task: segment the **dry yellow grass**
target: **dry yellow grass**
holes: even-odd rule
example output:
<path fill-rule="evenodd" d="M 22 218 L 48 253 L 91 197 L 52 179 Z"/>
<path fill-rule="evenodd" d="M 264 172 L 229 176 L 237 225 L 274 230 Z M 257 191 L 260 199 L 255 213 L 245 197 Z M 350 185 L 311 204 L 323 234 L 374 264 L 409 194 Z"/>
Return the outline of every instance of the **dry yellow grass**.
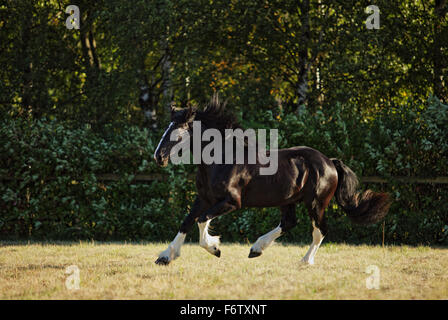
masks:
<path fill-rule="evenodd" d="M 372 246 L 356 246 L 336 244 L 323 244 L 316 256 L 316 264 L 312 266 L 301 265 L 300 260 L 307 250 L 308 246 L 274 244 L 258 258 L 248 260 L 250 245 L 222 244 L 222 257 L 218 260 L 196 244 L 186 244 L 182 249 L 182 256 L 167 267 L 153 264 L 159 252 L 165 249 L 167 244 L 134 244 L 81 242 L 74 244 L 65 243 L 47 244 L 22 244 L 0 243 L 0 299 L 448 299 L 448 249 L 440 248 L 397 246 L 383 248 Z M 80 272 L 80 290 L 67 290 L 65 283 L 67 277 L 66 268 L 71 265 L 78 265 Z M 380 289 L 366 289 L 366 280 L 370 275 L 365 272 L 368 265 L 376 265 L 380 271 Z"/>

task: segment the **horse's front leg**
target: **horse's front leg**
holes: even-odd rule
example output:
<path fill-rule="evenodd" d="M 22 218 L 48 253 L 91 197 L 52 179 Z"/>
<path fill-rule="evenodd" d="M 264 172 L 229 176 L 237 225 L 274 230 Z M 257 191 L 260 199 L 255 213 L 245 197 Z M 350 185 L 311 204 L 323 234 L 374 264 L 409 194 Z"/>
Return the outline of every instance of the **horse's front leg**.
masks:
<path fill-rule="evenodd" d="M 187 233 L 189 232 L 201 213 L 205 210 L 205 204 L 197 197 L 190 211 L 190 212 L 184 220 L 180 228 L 178 233 L 172 242 L 171 242 L 166 250 L 160 253 L 158 258 L 154 263 L 161 265 L 167 265 L 173 260 L 180 256 L 180 249 L 184 242 Z"/>
<path fill-rule="evenodd" d="M 220 243 L 219 236 L 212 236 L 208 233 L 209 225 L 211 221 L 212 220 L 206 220 L 208 221 L 202 223 L 198 223 L 199 231 L 200 232 L 199 237 L 199 242 L 200 246 L 207 250 L 209 252 L 217 257 L 221 257 L 221 252 L 219 248 Z"/>
<path fill-rule="evenodd" d="M 231 199 L 226 199 L 219 202 L 201 214 L 201 215 L 198 221 L 198 225 L 200 233 L 199 239 L 200 245 L 210 253 L 220 258 L 221 252 L 219 248 L 220 243 L 219 236 L 213 236 L 209 235 L 208 231 L 209 225 L 212 219 L 218 216 L 223 214 L 228 213 L 237 209 L 237 205 L 235 205 Z"/>
<path fill-rule="evenodd" d="M 295 213 L 296 204 L 292 204 L 284 206 L 280 208 L 282 212 L 282 217 L 280 225 L 273 230 L 266 234 L 258 238 L 257 240 L 250 250 L 249 256 L 247 257 L 252 258 L 260 256 L 264 250 L 268 247 L 279 237 L 283 234 L 288 231 L 296 225 L 297 221 Z"/>

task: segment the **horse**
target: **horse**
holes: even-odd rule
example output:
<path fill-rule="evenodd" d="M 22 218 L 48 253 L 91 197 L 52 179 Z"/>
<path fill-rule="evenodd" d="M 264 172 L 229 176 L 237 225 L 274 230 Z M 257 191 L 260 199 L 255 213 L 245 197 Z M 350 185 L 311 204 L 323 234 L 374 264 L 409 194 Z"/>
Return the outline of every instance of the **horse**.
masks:
<path fill-rule="evenodd" d="M 388 212 L 391 202 L 389 194 L 370 190 L 358 191 L 359 182 L 355 173 L 339 159 L 329 158 L 317 150 L 306 146 L 297 146 L 285 149 L 278 149 L 278 165 L 276 173 L 269 175 L 260 175 L 260 168 L 264 166 L 257 158 L 256 163 L 198 163 L 196 178 L 197 195 L 189 212 L 182 223 L 177 234 L 166 250 L 160 253 L 155 263 L 161 265 L 166 265 L 180 256 L 181 247 L 188 233 L 196 222 L 200 230 L 199 243 L 205 250 L 219 258 L 221 254 L 219 237 L 210 235 L 208 231 L 211 220 L 217 217 L 242 208 L 255 207 L 279 207 L 282 214 L 280 223 L 276 228 L 264 235 L 260 236 L 250 249 L 249 258 L 256 258 L 279 237 L 297 225 L 295 210 L 298 203 L 303 202 L 308 211 L 312 227 L 312 244 L 301 261 L 306 264 L 313 265 L 316 253 L 328 231 L 326 219 L 324 212 L 333 196 L 353 223 L 364 225 L 376 223 L 382 220 Z M 235 117 L 215 95 L 202 111 L 192 107 L 171 111 L 171 122 L 162 137 L 154 153 L 154 160 L 160 166 L 166 166 L 172 153 L 172 148 L 186 134 L 192 134 L 194 121 L 200 121 L 202 130 L 216 129 L 223 133 L 226 129 L 241 128 Z"/>

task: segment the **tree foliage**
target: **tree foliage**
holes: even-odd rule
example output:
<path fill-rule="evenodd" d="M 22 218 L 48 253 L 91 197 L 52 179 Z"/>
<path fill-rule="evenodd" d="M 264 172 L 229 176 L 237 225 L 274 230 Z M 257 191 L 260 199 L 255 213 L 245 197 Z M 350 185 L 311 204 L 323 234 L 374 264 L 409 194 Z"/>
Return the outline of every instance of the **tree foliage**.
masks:
<path fill-rule="evenodd" d="M 81 29 L 67 29 L 65 8 L 72 3 L 67 0 L 2 0 L 0 4 L 0 56 L 1 174 L 17 179 L 0 182 L 0 229 L 3 236 L 67 237 L 146 239 L 167 239 L 173 235 L 193 195 L 193 186 L 182 174 L 191 171 L 191 167 L 170 168 L 162 171 L 151 162 L 154 145 L 169 115 L 169 106 L 203 105 L 216 90 L 230 102 L 229 106 L 247 128 L 280 128 L 281 146 L 307 145 L 320 150 L 329 156 L 341 158 L 361 175 L 379 175 L 392 179 L 389 188 L 397 200 L 387 224 L 388 237 L 394 241 L 446 243 L 448 224 L 442 186 L 402 185 L 393 183 L 393 176 L 434 176 L 447 174 L 447 144 L 448 5 L 446 0 L 421 1 L 303 0 L 190 0 L 78 1 Z M 252 239 L 272 227 L 277 219 L 276 210 L 264 209 L 252 214 L 250 210 L 224 217 L 221 233 L 236 241 L 242 232 Z M 374 241 L 376 226 L 364 232 L 346 227 L 345 218 L 337 209 L 331 209 L 337 239 Z M 139 172 L 168 172 L 172 180 L 144 185 L 132 183 L 132 176 Z M 366 6 L 374 4 L 380 8 L 380 29 L 366 29 Z M 106 185 L 96 180 L 96 173 L 120 173 L 122 180 Z M 288 238 L 301 241 L 307 223 Z M 306 213 L 301 208 L 300 217 L 305 219 Z"/>
<path fill-rule="evenodd" d="M 235 108 L 249 117 L 257 113 L 260 108 L 268 109 L 280 105 L 288 111 L 295 112 L 302 103 L 312 110 L 348 102 L 361 112 L 372 112 L 404 102 L 410 97 L 424 102 L 430 93 L 447 102 L 446 79 L 448 63 L 448 7 L 445 1 L 373 1 L 278 0 L 248 1 L 201 0 L 187 1 L 78 1 L 82 27 L 78 30 L 65 28 L 67 1 L 6 0 L 0 5 L 1 78 L 0 105 L 2 113 L 39 118 L 43 116 L 90 122 L 99 126 L 112 122 L 143 123 L 145 109 L 155 110 L 159 117 L 164 117 L 172 101 L 180 105 L 203 102 L 217 89 L 234 103 Z M 368 30 L 364 24 L 368 15 L 364 10 L 370 3 L 380 7 L 380 29 Z M 147 87 L 149 105 L 142 104 L 143 87 Z"/>
<path fill-rule="evenodd" d="M 18 119 L 0 122 L 0 176 L 10 178 L 0 183 L 0 236 L 4 238 L 72 239 L 131 240 L 169 240 L 176 232 L 195 196 L 195 188 L 191 176 L 194 166 L 170 166 L 165 169 L 157 167 L 151 159 L 157 140 L 148 130 L 133 126 L 125 126 L 121 129 L 108 125 L 99 133 L 85 127 L 73 128 L 55 120 L 31 120 Z M 434 98 L 425 103 L 411 103 L 392 109 L 367 122 L 360 121 L 360 116 L 346 111 L 351 107 L 338 104 L 313 116 L 306 109 L 299 114 L 282 115 L 283 119 L 273 118 L 270 110 L 259 115 L 274 128 L 278 128 L 281 133 L 281 147 L 302 144 L 312 146 L 330 156 L 340 158 L 358 173 L 366 176 L 379 175 L 387 178 L 390 184 L 368 186 L 390 192 L 395 201 L 386 220 L 386 239 L 387 243 L 430 244 L 448 244 L 448 217 L 446 207 L 446 187 L 439 185 L 402 184 L 394 180 L 396 176 L 413 176 L 426 177 L 442 175 L 448 171 L 448 138 L 446 129 L 448 122 L 448 106 Z M 280 214 L 276 208 L 244 209 L 217 219 L 214 230 L 228 240 L 243 241 L 246 237 L 252 241 L 278 224 Z M 338 241 L 379 243 L 381 239 L 381 225 L 360 228 L 352 225 L 344 213 L 332 202 L 326 214 L 329 220 L 329 241 Z M 308 241 L 310 225 L 308 215 L 305 208 L 299 205 L 297 211 L 299 225 L 283 239 L 292 241 Z M 168 179 L 144 183 L 133 181 L 136 174 L 164 173 Z M 118 181 L 103 182 L 97 179 L 102 173 L 115 173 L 120 177 Z M 197 239 L 197 233 L 192 233 L 192 238 Z"/>

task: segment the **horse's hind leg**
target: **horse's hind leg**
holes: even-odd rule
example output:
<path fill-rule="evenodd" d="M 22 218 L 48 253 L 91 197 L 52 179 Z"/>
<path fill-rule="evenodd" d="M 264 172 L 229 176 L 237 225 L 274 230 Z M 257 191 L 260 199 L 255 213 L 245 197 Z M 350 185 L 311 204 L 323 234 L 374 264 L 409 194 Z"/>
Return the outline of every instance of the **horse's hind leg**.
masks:
<path fill-rule="evenodd" d="M 309 214 L 312 222 L 313 230 L 312 234 L 313 238 L 313 241 L 308 251 L 301 261 L 308 264 L 313 265 L 314 263 L 314 258 L 317 251 L 324 237 L 327 233 L 327 226 L 325 218 L 324 213 L 326 206 L 319 205 L 315 199 L 312 205 L 308 207 Z"/>
<path fill-rule="evenodd" d="M 270 246 L 274 241 L 276 239 L 289 230 L 294 227 L 297 223 L 295 212 L 295 204 L 290 204 L 292 205 L 283 206 L 280 208 L 282 212 L 282 217 L 280 225 L 276 228 L 268 233 L 258 238 L 254 245 L 252 247 L 249 254 L 249 258 L 257 257 L 261 255 L 263 250 Z"/>
<path fill-rule="evenodd" d="M 173 260 L 180 256 L 180 249 L 184 242 L 186 235 L 191 229 L 195 222 L 199 216 L 205 209 L 205 204 L 197 197 L 194 203 L 189 214 L 184 220 L 175 239 L 171 242 L 166 250 L 160 253 L 158 258 L 155 262 L 156 264 L 165 265 L 169 264 Z"/>

